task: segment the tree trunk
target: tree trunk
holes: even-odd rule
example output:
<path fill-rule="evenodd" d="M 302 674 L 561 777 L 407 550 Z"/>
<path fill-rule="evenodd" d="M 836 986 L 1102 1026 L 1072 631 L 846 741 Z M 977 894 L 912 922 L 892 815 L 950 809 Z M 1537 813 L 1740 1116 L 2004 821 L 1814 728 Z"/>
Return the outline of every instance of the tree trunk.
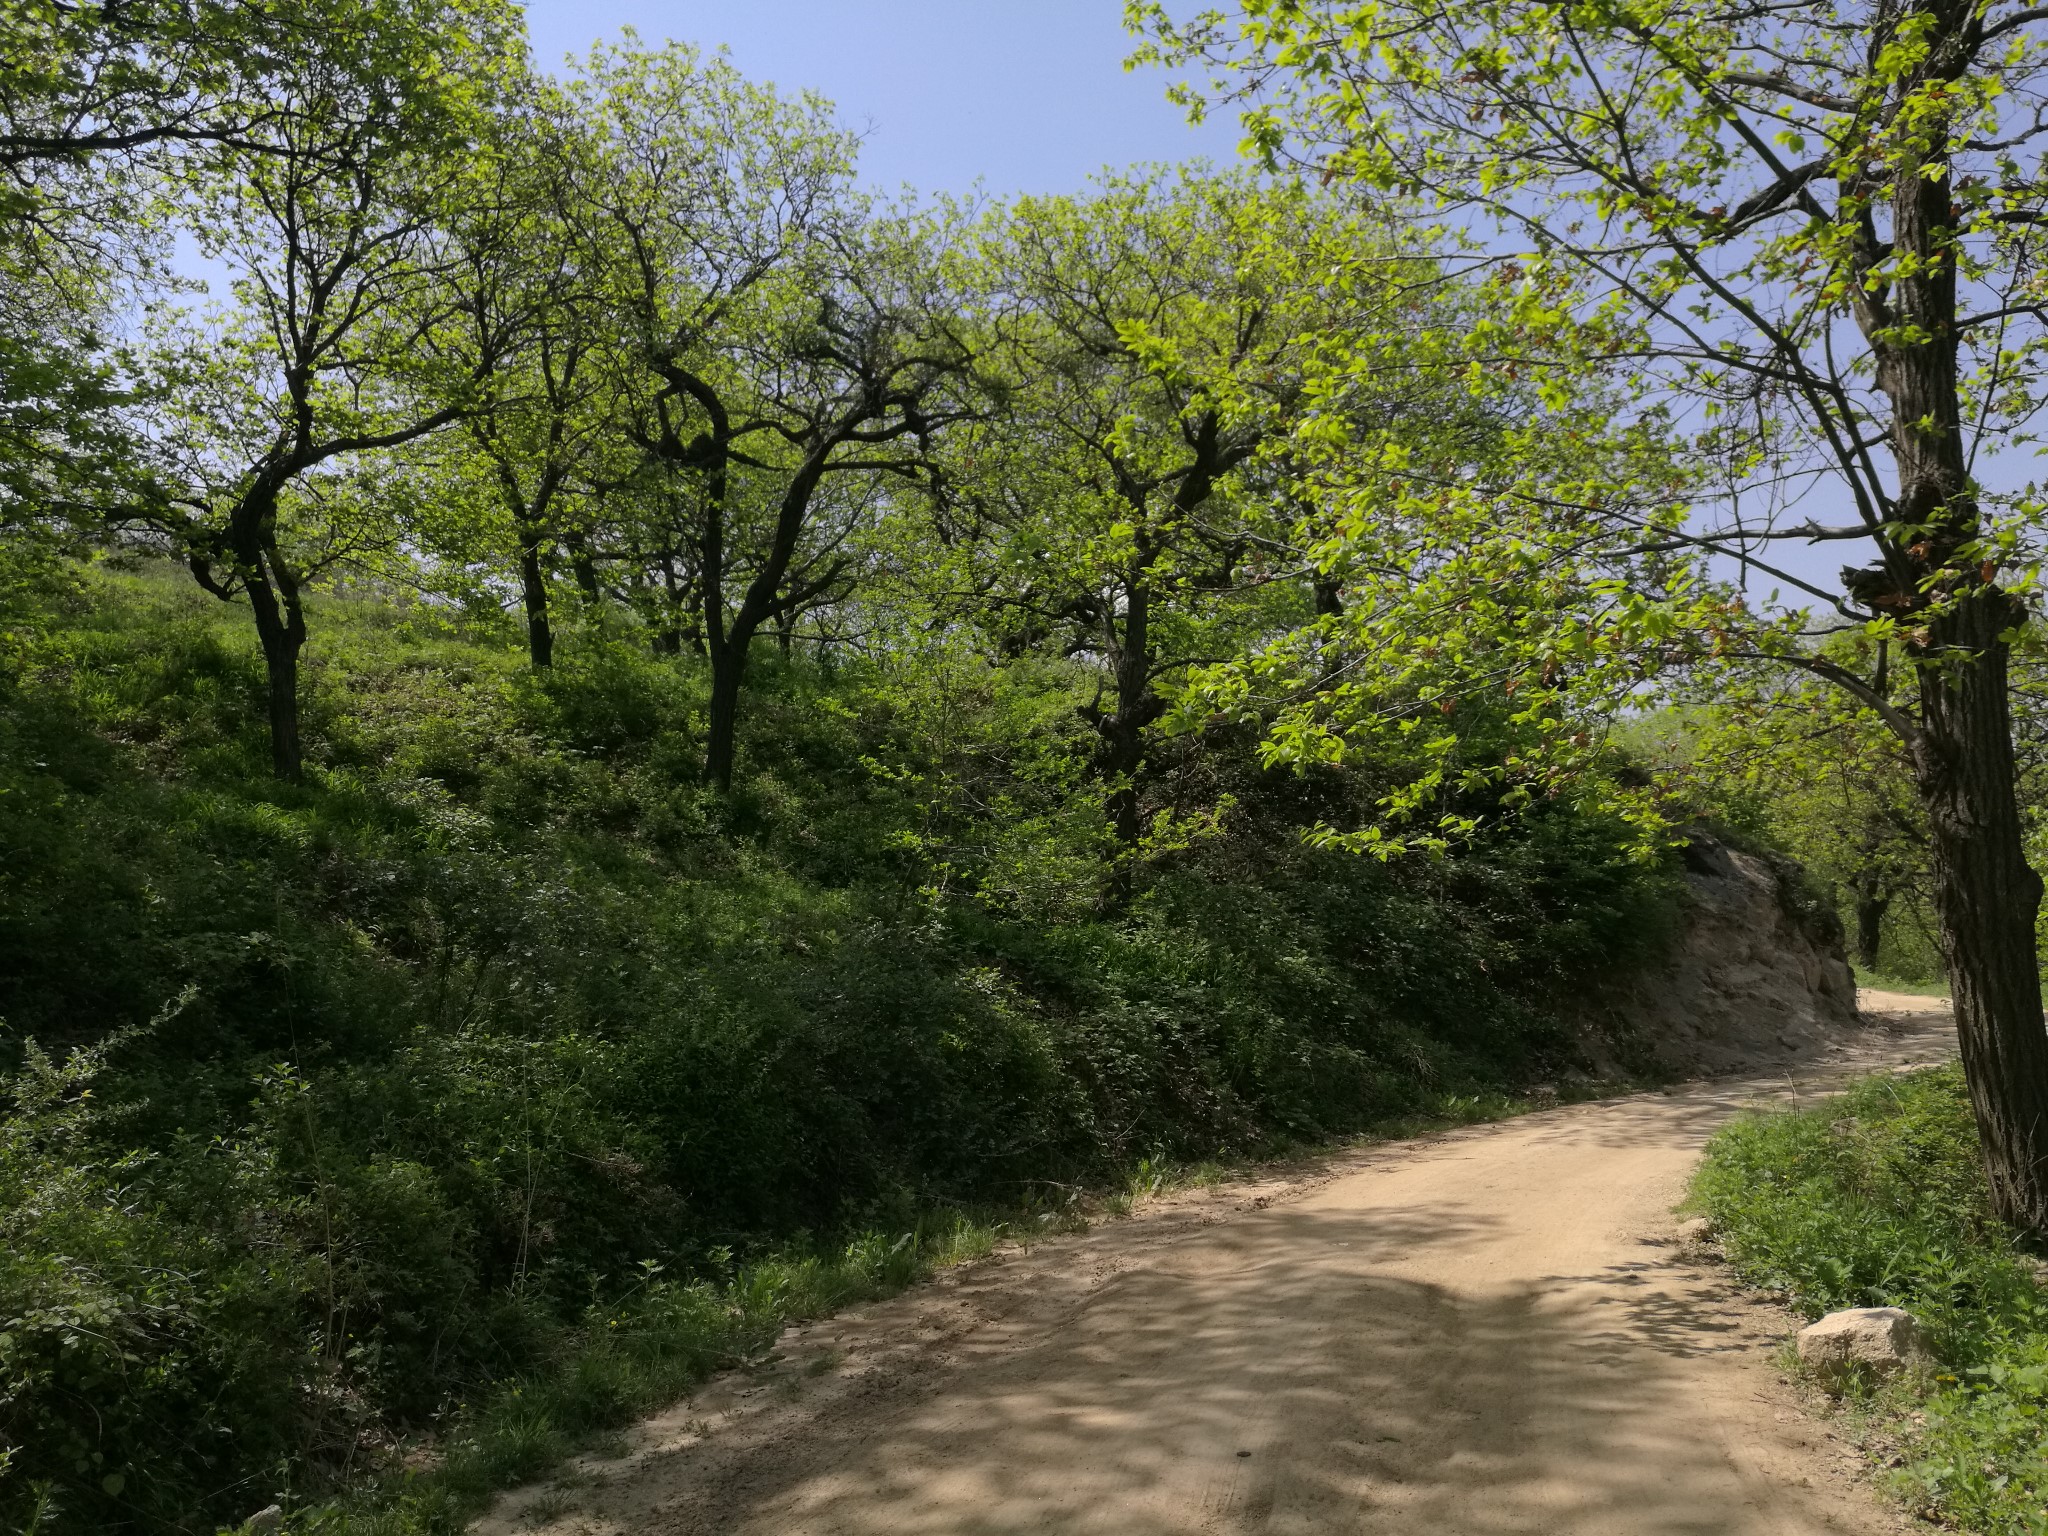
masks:
<path fill-rule="evenodd" d="M 602 600 L 602 591 L 593 557 L 587 539 L 581 530 L 572 530 L 564 533 L 563 542 L 569 553 L 572 573 L 586 603 L 594 606 Z"/>
<path fill-rule="evenodd" d="M 713 646 L 711 652 L 711 690 L 708 715 L 706 751 L 706 779 L 722 792 L 730 791 L 735 769 L 737 716 L 749 646 L 747 640 Z"/>
<path fill-rule="evenodd" d="M 2048 1029 L 2044 1029 L 2036 928 L 2043 886 L 2025 859 L 2009 713 L 2007 646 L 1997 636 L 2015 620 L 2009 598 L 1986 591 L 1963 601 L 1934 625 L 1934 650 L 1956 658 L 1948 664 L 1922 664 L 1923 732 L 1915 752 L 1916 778 L 1929 819 L 1935 901 L 1964 1067 L 1995 1211 L 2001 1219 L 2037 1236 L 2048 1235 Z"/>
<path fill-rule="evenodd" d="M 262 637 L 267 677 L 268 718 L 271 738 L 273 775 L 281 781 L 298 781 L 304 774 L 298 696 L 298 662 L 303 640 L 292 636 L 287 628 L 284 633 Z"/>
<path fill-rule="evenodd" d="M 663 549 L 658 564 L 662 579 L 659 601 L 663 603 L 663 619 L 654 638 L 654 647 L 658 654 L 680 655 L 683 645 L 682 615 L 687 596 L 677 568 L 675 550 Z"/>
<path fill-rule="evenodd" d="M 542 557 L 548 529 L 548 513 L 560 482 L 560 470 L 550 466 L 543 469 L 530 500 L 511 461 L 501 456 L 497 460 L 500 488 L 517 536 L 523 603 L 527 624 L 530 664 L 536 671 L 552 668 L 554 640 L 550 618 L 548 589 Z"/>
<path fill-rule="evenodd" d="M 1120 634 L 1114 616 L 1111 620 L 1112 674 L 1116 692 L 1115 710 L 1094 720 L 1100 743 L 1094 760 L 1097 774 L 1110 784 L 1108 809 L 1117 844 L 1111 876 L 1111 898 L 1114 905 L 1127 904 L 1134 890 L 1137 855 L 1144 831 L 1141 780 L 1145 760 L 1146 730 L 1164 709 L 1152 686 L 1153 655 L 1150 640 L 1150 593 L 1146 577 L 1153 552 L 1141 542 L 1139 573 L 1126 581 Z"/>
<path fill-rule="evenodd" d="M 1856 887 L 1856 949 L 1858 961 L 1867 971 L 1876 972 L 1879 968 L 1884 920 L 1892 898 L 1875 871 L 1867 870 L 1858 875 Z"/>
<path fill-rule="evenodd" d="M 538 525 L 523 521 L 520 531 L 520 563 L 523 601 L 527 623 L 530 663 L 535 670 L 549 670 L 553 664 L 554 640 L 550 618 L 547 587 L 541 559 L 541 539 Z"/>
<path fill-rule="evenodd" d="M 2010 716 L 2007 631 L 2026 620 L 2023 606 L 1997 589 L 1974 546 L 1982 521 L 1964 450 L 1958 366 L 1957 249 L 1951 168 L 1939 158 L 1905 158 L 1892 174 L 1891 209 L 1897 275 L 1887 310 L 1878 290 L 1860 290 L 1857 316 L 1872 344 L 1877 382 L 1891 407 L 1890 435 L 1899 488 L 1884 558 L 1912 609 L 1930 609 L 1920 633 L 1907 632 L 1921 695 L 1920 726 L 1911 741 L 1917 785 L 1929 821 L 1934 893 L 1964 1068 L 1996 1215 L 2036 1237 L 2048 1237 L 2048 1030 L 2044 1030 L 2036 929 L 2043 884 L 2025 859 Z M 1969 51 L 1949 46 L 1976 14 L 1963 6 L 1938 10 L 1929 65 L 1953 78 Z M 1928 119 L 1915 127 L 1932 145 L 1946 143 L 1947 123 Z"/>
<path fill-rule="evenodd" d="M 263 550 L 244 560 L 245 581 L 265 662 L 267 685 L 267 709 L 274 777 L 284 781 L 297 781 L 302 775 L 303 764 L 298 693 L 299 658 L 307 636 L 306 624 L 296 581 L 271 550 Z"/>

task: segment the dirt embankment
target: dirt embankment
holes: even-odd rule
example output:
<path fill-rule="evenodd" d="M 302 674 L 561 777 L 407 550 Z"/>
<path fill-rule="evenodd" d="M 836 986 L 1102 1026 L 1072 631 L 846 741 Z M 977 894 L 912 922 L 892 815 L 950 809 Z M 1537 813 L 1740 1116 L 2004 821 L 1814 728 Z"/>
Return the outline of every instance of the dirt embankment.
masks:
<path fill-rule="evenodd" d="M 1581 1041 L 1589 1061 L 1605 1076 L 1713 1076 L 1814 1057 L 1856 1024 L 1856 984 L 1846 960 L 1840 919 L 1814 899 L 1798 866 L 1782 859 L 1739 851 L 1704 830 L 1696 830 L 1684 856 L 1684 911 L 1679 937 L 1664 963 L 1600 992 L 1587 1006 Z"/>
<path fill-rule="evenodd" d="M 1566 1108 L 1410 1143 L 1373 1145 L 1273 1177 L 1154 1201 L 1132 1219 L 1000 1254 L 898 1298 L 786 1336 L 768 1367 L 727 1377 L 635 1433 L 624 1459 L 583 1462 L 568 1488 L 530 1489 L 507 1500 L 485 1529 L 599 1536 L 729 1533 L 836 1536 L 1051 1532 L 1159 1536 L 1214 1532 L 1621 1536 L 1778 1536 L 1902 1530 L 1858 1476 L 1853 1456 L 1803 1413 L 1771 1360 L 1788 1323 L 1679 1247 L 1670 1211 L 1708 1134 L 1744 1104 L 1811 1093 L 1848 1074 L 1943 1058 L 1953 1047 L 1945 1012 L 1921 999 L 1877 999 L 1885 1011 L 1808 1062 L 1749 1078 Z"/>

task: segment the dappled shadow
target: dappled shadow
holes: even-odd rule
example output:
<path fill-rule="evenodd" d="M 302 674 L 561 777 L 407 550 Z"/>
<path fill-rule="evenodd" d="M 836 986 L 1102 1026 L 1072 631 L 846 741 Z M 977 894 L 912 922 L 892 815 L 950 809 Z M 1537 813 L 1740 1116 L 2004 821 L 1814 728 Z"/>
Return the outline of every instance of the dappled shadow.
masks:
<path fill-rule="evenodd" d="M 1496 1224 L 1475 1215 L 1398 1209 L 1364 1212 L 1276 1209 L 1218 1231 L 1158 1267 L 1119 1276 L 1026 1343 L 1012 1337 L 963 1340 L 948 1368 L 922 1384 L 806 1424 L 801 1445 L 762 1445 L 649 1527 L 686 1532 L 830 1532 L 853 1536 L 990 1536 L 1047 1531 L 1172 1536 L 1192 1530 L 1296 1532 L 1627 1532 L 1634 1536 L 1705 1536 L 1730 1530 L 1725 1514 L 1741 1497 L 1722 1450 L 1701 1435 L 1674 1361 L 1741 1347 L 1732 1322 L 1712 1315 L 1713 1286 L 1672 1294 L 1675 1259 L 1653 1258 L 1474 1296 L 1385 1274 L 1419 1249 L 1481 1249 Z"/>
<path fill-rule="evenodd" d="M 1112 1228 L 1049 1247 L 1024 1276 L 992 1265 L 950 1288 L 964 1324 L 881 1325 L 867 1361 L 807 1409 L 677 1448 L 673 1474 L 612 1501 L 591 1490 L 592 1530 L 691 1536 L 1021 1536 L 1021 1532 L 1173 1536 L 1192 1531 L 1443 1536 L 1797 1536 L 1844 1527 L 1796 1464 L 1760 1467 L 1732 1448 L 1754 1419 L 1753 1380 L 1728 1362 L 1762 1347 L 1736 1288 L 1687 1262 L 1664 1213 L 1710 1131 L 1744 1107 L 1798 1101 L 1903 1053 L 1888 1035 L 1818 1069 L 1634 1096 L 1354 1154 L 1281 1203 L 1148 1238 Z M 1939 1055 L 1940 1034 L 1920 1026 L 1910 1036 Z"/>

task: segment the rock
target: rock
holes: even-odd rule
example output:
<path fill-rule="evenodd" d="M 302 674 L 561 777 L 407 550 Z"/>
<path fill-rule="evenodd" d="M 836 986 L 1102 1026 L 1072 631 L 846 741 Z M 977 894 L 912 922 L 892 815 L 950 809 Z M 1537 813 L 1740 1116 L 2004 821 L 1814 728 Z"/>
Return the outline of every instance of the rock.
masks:
<path fill-rule="evenodd" d="M 266 1536 L 280 1529 L 283 1523 L 284 1513 L 280 1505 L 272 1504 L 255 1513 L 244 1522 L 241 1530 L 251 1536 Z"/>
<path fill-rule="evenodd" d="M 1909 1313 L 1896 1307 L 1849 1309 L 1832 1313 L 1798 1333 L 1797 1350 L 1800 1361 L 1831 1389 L 1837 1388 L 1859 1367 L 1876 1379 L 1884 1379 L 1906 1369 L 1932 1363 L 1932 1352 L 1919 1325 Z"/>
<path fill-rule="evenodd" d="M 1682 848 L 1681 925 L 1665 958 L 1641 972 L 1598 985 L 1573 1006 L 1581 1050 L 1596 1072 L 1608 1076 L 1669 1079 L 1752 1070 L 1761 1061 L 1782 1062 L 1821 1054 L 1858 1026 L 1854 979 L 1845 960 L 1840 920 L 1812 892 L 1798 867 L 1773 855 L 1736 850 L 1703 828 L 1693 828 Z"/>
<path fill-rule="evenodd" d="M 1695 1216 L 1680 1223 L 1676 1232 L 1680 1243 L 1689 1247 L 1701 1247 L 1712 1241 L 1714 1228 L 1711 1218 L 1704 1216 Z"/>

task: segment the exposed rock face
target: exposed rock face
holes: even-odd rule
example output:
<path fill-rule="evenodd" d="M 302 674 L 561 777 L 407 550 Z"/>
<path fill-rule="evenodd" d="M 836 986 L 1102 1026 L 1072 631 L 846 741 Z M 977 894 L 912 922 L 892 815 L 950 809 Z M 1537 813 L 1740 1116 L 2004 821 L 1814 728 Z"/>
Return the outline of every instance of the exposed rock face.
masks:
<path fill-rule="evenodd" d="M 1685 853 L 1686 898 L 1682 933 L 1669 959 L 1603 997 L 1587 1031 L 1586 1050 L 1600 1070 L 1710 1075 L 1815 1054 L 1856 1022 L 1854 978 L 1845 959 L 1840 919 L 1807 897 L 1796 865 L 1734 850 L 1707 832 L 1695 830 Z"/>
<path fill-rule="evenodd" d="M 1838 1388 L 1858 1367 L 1877 1379 L 1886 1378 L 1914 1366 L 1932 1364 L 1933 1356 L 1922 1331 L 1912 1315 L 1899 1308 L 1859 1308 L 1833 1312 L 1801 1331 L 1796 1339 L 1799 1358 L 1827 1387 Z"/>

